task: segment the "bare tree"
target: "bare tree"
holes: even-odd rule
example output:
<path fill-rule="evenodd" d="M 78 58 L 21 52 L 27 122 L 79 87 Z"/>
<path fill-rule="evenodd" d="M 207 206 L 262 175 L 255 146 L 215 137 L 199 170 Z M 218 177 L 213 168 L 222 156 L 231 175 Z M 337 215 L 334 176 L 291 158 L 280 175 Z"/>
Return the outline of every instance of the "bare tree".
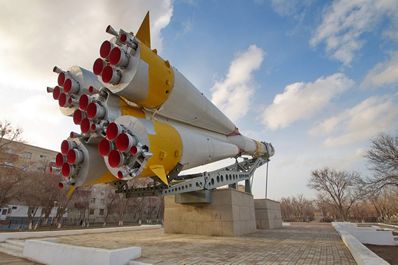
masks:
<path fill-rule="evenodd" d="M 359 174 L 355 172 L 337 171 L 332 169 L 326 168 L 322 168 L 324 169 L 313 170 L 311 178 L 308 184 L 309 187 L 318 191 L 324 199 L 333 205 L 337 211 L 338 217 L 343 220 L 347 220 L 349 211 L 353 204 L 358 200 L 363 197 L 363 193 L 361 191 L 360 185 L 362 181 Z"/>
<path fill-rule="evenodd" d="M 295 197 L 294 196 L 285 198 L 281 198 L 281 211 L 282 217 L 284 221 L 292 221 L 297 222 L 313 220 L 314 216 L 315 208 L 312 201 L 307 199 L 301 194 Z"/>
<path fill-rule="evenodd" d="M 21 128 L 14 128 L 10 122 L 6 121 L 0 121 L 0 152 L 2 152 L 6 146 L 13 142 L 13 141 L 17 141 L 21 142 L 22 140 L 21 136 L 23 131 Z"/>
<path fill-rule="evenodd" d="M 373 192 L 376 192 L 382 189 L 386 186 L 393 186 L 398 187 L 398 137 L 394 137 L 386 134 L 382 134 L 377 137 L 371 140 L 371 146 L 367 153 L 365 157 L 366 157 L 370 165 L 370 168 L 374 173 L 373 177 L 369 178 L 368 181 Z"/>

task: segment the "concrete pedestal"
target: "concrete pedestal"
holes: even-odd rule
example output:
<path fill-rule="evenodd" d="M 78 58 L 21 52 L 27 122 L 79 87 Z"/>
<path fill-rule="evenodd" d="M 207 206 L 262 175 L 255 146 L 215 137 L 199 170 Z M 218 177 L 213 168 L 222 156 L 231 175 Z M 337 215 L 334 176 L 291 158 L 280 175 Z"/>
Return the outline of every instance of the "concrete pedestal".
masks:
<path fill-rule="evenodd" d="M 256 231 L 256 225 L 253 195 L 232 189 L 221 189 L 212 191 L 211 198 L 211 203 L 200 203 L 180 204 L 175 202 L 175 196 L 165 196 L 164 231 L 167 233 L 177 233 L 192 234 L 214 236 L 239 236 Z"/>
<path fill-rule="evenodd" d="M 267 199 L 255 199 L 254 202 L 256 221 L 256 228 L 259 229 L 269 229 L 278 228 L 282 227 L 282 219 L 281 214 L 280 203 L 279 202 Z"/>

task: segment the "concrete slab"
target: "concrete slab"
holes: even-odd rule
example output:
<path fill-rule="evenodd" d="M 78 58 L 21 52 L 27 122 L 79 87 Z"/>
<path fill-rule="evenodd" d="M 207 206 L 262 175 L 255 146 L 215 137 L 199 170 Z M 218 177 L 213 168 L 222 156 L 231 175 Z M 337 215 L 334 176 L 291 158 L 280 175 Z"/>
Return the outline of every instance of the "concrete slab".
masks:
<path fill-rule="evenodd" d="M 157 229 L 161 227 L 160 225 L 143 225 L 139 226 L 130 226 L 122 227 L 100 228 L 89 229 L 67 230 L 48 231 L 28 232 L 20 232 L 0 233 L 0 242 L 4 242 L 9 239 L 16 239 L 37 238 L 52 237 L 63 236 L 76 235 L 85 234 L 106 233 L 124 231 L 146 230 L 151 229 Z"/>
<path fill-rule="evenodd" d="M 135 259 L 141 256 L 141 247 L 133 247 L 118 249 L 111 249 L 113 250 L 88 247 L 76 246 L 72 245 L 57 243 L 56 240 L 26 240 L 23 252 L 23 256 L 29 259 L 49 265 L 69 265 L 71 264 L 88 265 L 94 264 L 99 265 L 126 265 L 130 260 Z"/>

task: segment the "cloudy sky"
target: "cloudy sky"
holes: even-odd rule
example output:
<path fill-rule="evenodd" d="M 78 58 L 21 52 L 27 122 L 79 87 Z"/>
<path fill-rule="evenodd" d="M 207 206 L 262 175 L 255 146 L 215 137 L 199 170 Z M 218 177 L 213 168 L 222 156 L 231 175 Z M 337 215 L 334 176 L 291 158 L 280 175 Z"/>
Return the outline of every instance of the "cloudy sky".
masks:
<path fill-rule="evenodd" d="M 299 0 L 208 1 L 190 0 L 160 1 L 84 1 L 24 0 L 12 1 L 0 0 L 0 120 L 8 120 L 24 129 L 24 138 L 28 143 L 58 150 L 60 141 L 74 128 L 72 120 L 59 112 L 55 103 L 45 91 L 46 86 L 55 86 L 57 76 L 51 72 L 54 64 L 64 69 L 76 64 L 91 70 L 93 61 L 97 58 L 99 45 L 108 37 L 104 30 L 108 24 L 135 32 L 148 9 L 151 13 L 153 47 L 183 73 L 236 123 L 242 132 L 257 139 L 272 142 L 277 152 L 269 167 L 269 197 L 274 199 L 302 193 L 310 197 L 315 194 L 306 186 L 311 170 L 325 166 L 361 172 L 363 176 L 369 175 L 363 156 L 369 145 L 369 139 L 382 132 L 398 135 L 398 0 L 347 0 L 333 1 Z M 256 197 L 264 196 L 265 168 L 260 168 L 254 178 L 254 193 Z"/>

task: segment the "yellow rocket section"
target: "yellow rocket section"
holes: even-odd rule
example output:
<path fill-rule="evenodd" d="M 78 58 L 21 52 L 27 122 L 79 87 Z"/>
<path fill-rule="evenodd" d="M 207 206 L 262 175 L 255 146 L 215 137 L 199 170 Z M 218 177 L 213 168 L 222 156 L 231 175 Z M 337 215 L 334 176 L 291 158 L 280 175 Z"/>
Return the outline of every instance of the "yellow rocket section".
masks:
<path fill-rule="evenodd" d="M 167 175 L 177 164 L 181 160 L 182 152 L 183 147 L 181 138 L 179 134 L 175 128 L 168 124 L 164 123 L 154 120 L 153 122 L 155 134 L 149 136 L 150 147 L 150 151 L 153 155 L 148 161 L 143 171 L 139 177 L 146 177 L 156 175 L 163 183 L 168 184 Z"/>
<path fill-rule="evenodd" d="M 174 74 L 168 61 L 164 61 L 160 56 L 158 56 L 155 50 L 151 50 L 150 35 L 150 28 L 149 11 L 145 17 L 136 35 L 136 36 L 140 42 L 140 58 L 148 64 L 148 82 L 149 86 L 148 90 L 149 92 L 147 97 L 145 100 L 137 101 L 136 103 L 146 108 L 154 109 L 160 107 L 167 99 L 170 94 L 172 89 L 174 85 Z"/>
<path fill-rule="evenodd" d="M 151 48 L 150 29 L 150 24 L 149 11 L 148 11 L 136 35 L 137 38 L 149 48 Z"/>

